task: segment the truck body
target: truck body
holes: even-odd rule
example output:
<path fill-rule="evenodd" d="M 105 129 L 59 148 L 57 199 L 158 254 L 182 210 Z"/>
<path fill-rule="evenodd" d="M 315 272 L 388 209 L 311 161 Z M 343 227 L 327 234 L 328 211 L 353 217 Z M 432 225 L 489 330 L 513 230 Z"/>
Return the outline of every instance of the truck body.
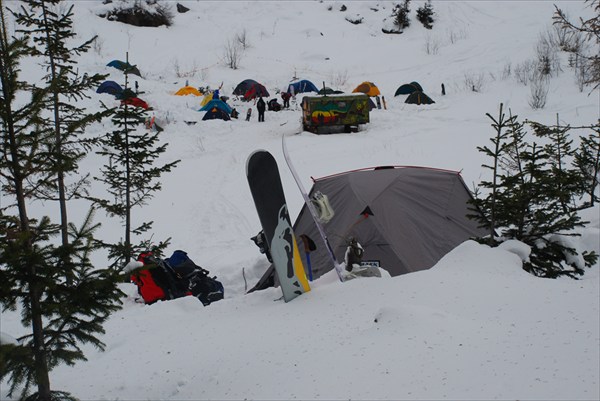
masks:
<path fill-rule="evenodd" d="M 319 134 L 341 132 L 351 132 L 359 130 L 359 125 L 369 123 L 370 98 L 365 94 L 357 93 L 351 94 L 337 94 L 318 96 L 305 96 L 302 100 L 302 121 L 304 130 Z"/>

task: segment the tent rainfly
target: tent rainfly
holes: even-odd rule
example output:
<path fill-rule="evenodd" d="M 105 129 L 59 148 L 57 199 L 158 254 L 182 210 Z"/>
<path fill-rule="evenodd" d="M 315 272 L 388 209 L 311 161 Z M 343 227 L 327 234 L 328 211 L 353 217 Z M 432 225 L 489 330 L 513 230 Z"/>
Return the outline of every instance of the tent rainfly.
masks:
<path fill-rule="evenodd" d="M 426 104 L 432 104 L 436 102 L 431 99 L 431 98 L 421 91 L 415 91 L 409 95 L 405 101 L 406 102 L 404 103 L 421 105 Z"/>
<path fill-rule="evenodd" d="M 175 95 L 180 96 L 194 95 L 195 96 L 202 96 L 202 94 L 197 88 L 190 86 L 185 86 L 181 88 L 176 92 L 175 91 Z"/>
<path fill-rule="evenodd" d="M 215 107 L 226 112 L 227 114 L 231 114 L 232 110 L 230 106 L 226 103 L 219 99 L 212 99 L 199 109 L 199 111 L 207 111 Z"/>
<path fill-rule="evenodd" d="M 415 81 L 412 82 L 407 84 L 405 84 L 401 85 L 396 91 L 394 95 L 394 96 L 403 95 L 408 95 L 416 91 L 423 91 L 423 89 L 419 83 Z"/>
<path fill-rule="evenodd" d="M 365 81 L 357 86 L 352 92 L 354 93 L 358 93 L 359 92 L 364 93 L 371 97 L 377 96 L 381 94 L 379 89 L 378 88 L 374 83 Z"/>
<path fill-rule="evenodd" d="M 287 92 L 292 94 L 296 94 L 310 92 L 318 92 L 318 90 L 314 84 L 311 81 L 307 80 L 299 80 L 288 85 Z"/>
<path fill-rule="evenodd" d="M 327 196 L 334 213 L 332 219 L 323 225 L 331 246 L 338 261 L 343 261 L 349 238 L 355 237 L 364 249 L 363 261 L 379 266 L 395 276 L 430 268 L 455 247 L 472 237 L 486 235 L 488 231 L 479 227 L 477 222 L 468 218 L 466 214 L 478 214 L 468 203 L 472 196 L 458 172 L 424 167 L 412 167 L 395 166 L 363 169 L 316 179 L 309 195 L 319 192 Z M 305 204 L 294 225 L 296 236 L 307 235 L 316 243 L 317 249 L 310 254 L 313 278 L 317 278 L 332 269 L 326 251 L 326 247 Z M 253 289 L 263 289 L 273 284 L 273 274 L 269 269 Z M 306 267 L 306 257 L 303 253 L 303 261 Z"/>
<path fill-rule="evenodd" d="M 225 111 L 217 107 L 213 107 L 207 111 L 206 112 L 202 119 L 202 120 L 206 121 L 207 120 L 220 119 L 225 121 L 229 121 L 231 119 L 229 114 Z"/>

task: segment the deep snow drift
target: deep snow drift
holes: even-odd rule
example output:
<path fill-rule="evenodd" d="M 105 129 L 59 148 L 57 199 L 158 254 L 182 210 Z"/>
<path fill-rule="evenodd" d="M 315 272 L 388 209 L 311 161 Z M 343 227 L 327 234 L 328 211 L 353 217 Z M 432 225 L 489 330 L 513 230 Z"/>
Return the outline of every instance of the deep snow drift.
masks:
<path fill-rule="evenodd" d="M 290 154 L 307 189 L 312 178 L 363 167 L 383 165 L 420 165 L 460 171 L 468 186 L 489 178 L 477 146 L 486 145 L 493 132 L 485 112 L 496 116 L 500 102 L 521 118 L 552 125 L 556 120 L 573 125 L 591 124 L 599 118 L 599 92 L 579 91 L 565 53 L 560 53 L 562 70 L 550 80 L 547 106 L 535 111 L 528 104 L 531 88 L 518 83 L 514 68 L 534 57 L 539 37 L 550 29 L 554 8 L 551 2 L 433 2 L 437 18 L 432 31 L 422 28 L 413 13 L 424 2 L 412 1 L 412 26 L 401 35 L 385 35 L 380 31 L 392 9 L 392 2 L 346 2 L 347 11 L 339 12 L 342 2 L 184 2 L 192 11 L 177 15 L 170 28 L 139 28 L 97 18 L 102 2 L 75 2 L 76 26 L 83 40 L 98 34 L 96 49 L 81 58 L 82 71 L 110 73 L 110 79 L 123 83 L 122 73 L 105 65 L 113 59 L 128 59 L 142 71 L 142 78 L 134 77 L 164 131 L 160 136 L 170 144 L 164 160 L 182 159 L 178 168 L 162 180 L 164 189 L 134 214 L 137 222 L 154 220 L 154 240 L 172 237 L 170 250 L 185 249 L 195 262 L 217 275 L 225 286 L 226 299 L 204 308 L 196 299 L 188 298 L 146 306 L 136 302 L 136 288 L 125 284 L 124 307 L 106 324 L 106 352 L 87 349 L 88 362 L 56 368 L 51 375 L 51 385 L 85 400 L 110 399 L 358 399 L 600 399 L 600 341 L 598 265 L 588 269 L 582 280 L 543 280 L 524 273 L 515 250 L 464 243 L 427 271 L 391 278 L 353 280 L 343 284 L 331 273 L 312 283 L 312 291 L 287 304 L 280 300 L 281 291 L 274 288 L 244 296 L 246 285 L 253 285 L 269 264 L 250 239 L 261 229 L 245 178 L 246 157 L 257 148 L 272 151 L 278 162 L 292 220 L 299 212 L 303 201 L 281 155 L 281 135 L 286 135 Z M 200 98 L 172 94 L 183 85 L 219 87 L 227 97 L 241 80 L 251 78 L 263 83 L 274 98 L 295 76 L 349 92 L 363 81 L 374 81 L 387 100 L 388 110 L 373 110 L 370 123 L 359 133 L 319 136 L 301 131 L 299 96 L 288 111 L 267 112 L 264 124 L 256 121 L 256 109 L 251 121 L 201 121 Z M 437 103 L 422 107 L 404 104 L 404 96 L 393 97 L 399 85 L 417 80 Z M 577 241 L 577 248 L 600 251 L 600 208 L 583 213 L 590 223 Z M 225 44 L 244 32 L 249 42 L 236 71 L 223 64 Z M 15 338 L 24 333 L 17 313 L 2 312 L 1 331 Z M 99 213 L 103 238 L 122 237 L 121 225 Z M 590 12 L 581 1 L 558 2 L 573 18 Z M 100 101 L 116 105 L 111 95 L 92 94 L 86 103 L 97 108 Z M 83 168 L 95 173 L 103 161 L 91 153 Z M 76 221 L 87 211 L 88 204 L 75 203 L 70 217 Z M 109 121 L 90 128 L 90 136 L 110 131 Z M 232 98 L 229 102 L 244 115 L 248 104 Z M 52 213 L 54 205 L 39 205 L 38 213 Z M 353 25 L 344 18 L 362 16 L 363 24 Z M 34 66 L 23 66 L 24 75 L 34 76 Z M 474 79 L 482 84 L 478 93 L 470 89 Z M 99 266 L 107 262 L 102 255 L 96 256 Z M 2 383 L 0 396 L 5 397 L 6 385 Z M 440 94 L 442 82 L 448 95 Z"/>

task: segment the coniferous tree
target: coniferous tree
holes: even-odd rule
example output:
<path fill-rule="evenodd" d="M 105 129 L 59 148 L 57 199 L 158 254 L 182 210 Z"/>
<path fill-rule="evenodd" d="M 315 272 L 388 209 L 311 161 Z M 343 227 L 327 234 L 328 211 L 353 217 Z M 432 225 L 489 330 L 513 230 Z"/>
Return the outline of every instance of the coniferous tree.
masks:
<path fill-rule="evenodd" d="M 148 118 L 146 111 L 142 108 L 123 103 L 116 111 L 111 119 L 116 129 L 105 135 L 100 141 L 101 148 L 97 153 L 107 158 L 107 163 L 101 169 L 101 176 L 94 179 L 106 184 L 108 193 L 113 197 L 109 199 L 96 197 L 92 199 L 96 202 L 111 215 L 122 219 L 125 229 L 123 238 L 119 243 L 106 244 L 109 249 L 109 257 L 113 260 L 112 267 L 121 267 L 129 262 L 134 254 L 146 249 L 149 243 L 147 239 L 138 244 L 134 244 L 132 240 L 132 234 L 138 236 L 150 230 L 153 222 L 144 222 L 134 228 L 132 221 L 132 208 L 143 206 L 162 186 L 159 180 L 163 173 L 169 172 L 180 162 L 178 160 L 158 166 L 155 165 L 157 160 L 167 149 L 167 143 L 159 144 L 158 133 L 146 129 L 144 125 Z M 154 248 L 160 251 L 168 245 L 168 239 L 158 243 Z M 128 75 L 125 71 L 125 91 L 128 86 Z"/>
<path fill-rule="evenodd" d="M 530 246 L 531 252 L 528 260 L 524 261 L 523 269 L 537 276 L 553 278 L 563 275 L 575 277 L 584 273 L 582 266 L 592 266 L 599 256 L 593 252 L 582 252 L 583 262 L 577 260 L 577 252 L 568 237 L 578 236 L 574 229 L 584 226 L 573 203 L 579 188 L 565 181 L 565 177 L 571 174 L 564 169 L 564 155 L 569 153 L 569 142 L 563 134 L 567 131 L 557 130 L 550 136 L 542 135 L 546 139 L 551 138 L 550 144 L 542 146 L 536 143 L 526 143 L 525 138 L 524 124 L 518 122 L 515 115 L 505 120 L 501 110 L 499 119 L 492 119 L 496 134 L 491 140 L 494 145 L 494 150 L 487 147 L 477 148 L 495 161 L 493 166 L 483 165 L 492 171 L 492 181 L 483 181 L 479 186 L 487 191 L 487 195 L 481 198 L 478 190 L 473 204 L 482 211 L 485 218 L 479 218 L 480 223 L 486 223 L 486 217 L 491 220 L 493 228 L 498 231 L 493 241 L 486 237 L 478 239 L 493 246 L 508 239 L 516 239 Z M 535 133 L 547 132 L 548 128 L 536 123 L 531 123 Z M 500 127 L 507 128 L 506 134 L 501 132 Z"/>
<path fill-rule="evenodd" d="M 119 307 L 122 292 L 117 289 L 113 272 L 107 269 L 93 269 L 88 256 L 98 245 L 94 240 L 90 213 L 80 230 L 70 224 L 70 245 L 55 245 L 55 238 L 60 235 L 60 225 L 54 224 L 48 216 L 32 219 L 28 208 L 39 186 L 50 185 L 48 181 L 55 180 L 54 164 L 47 150 L 55 135 L 44 123 L 43 113 L 49 93 L 49 87 L 38 88 L 19 80 L 20 64 L 25 61 L 31 62 L 32 49 L 26 35 L 20 38 L 9 37 L 3 6 L 0 3 L 0 80 L 2 85 L 0 103 L 0 141 L 1 145 L 0 170 L 3 206 L 0 210 L 0 303 L 4 309 L 14 309 L 19 303 L 22 308 L 22 324 L 32 330 L 20 338 L 18 344 L 1 344 L 0 378 L 9 382 L 9 395 L 18 390 L 24 398 L 33 385 L 38 389 L 29 399 L 42 400 L 69 398 L 68 393 L 51 391 L 49 371 L 61 363 L 71 364 L 85 358 L 78 344 L 87 342 L 102 347 L 103 343 L 94 336 L 102 331 L 102 325 L 109 313 Z"/>
<path fill-rule="evenodd" d="M 574 158 L 575 151 L 572 147 L 573 141 L 569 136 L 570 126 L 559 126 L 557 117 L 557 125 L 552 127 L 534 122 L 530 123 L 534 134 L 538 137 L 549 140 L 545 146 L 545 150 L 548 155 L 550 172 L 554 180 L 554 185 L 549 190 L 562 206 L 563 211 L 566 213 L 577 208 L 576 201 L 583 194 L 580 183 L 583 179 L 580 170 L 571 167 L 570 161 Z"/>
<path fill-rule="evenodd" d="M 592 132 L 587 136 L 580 136 L 581 142 L 579 148 L 575 151 L 573 164 L 580 172 L 582 179 L 579 183 L 581 187 L 581 192 L 589 196 L 589 200 L 583 206 L 590 207 L 600 201 L 600 198 L 597 193 L 597 188 L 599 184 L 600 174 L 600 121 L 595 126 L 588 127 Z"/>
<path fill-rule="evenodd" d="M 404 0 L 403 4 L 396 4 L 393 9 L 392 13 L 394 25 L 400 30 L 402 30 L 410 26 L 410 19 L 409 15 L 410 11 L 410 0 Z"/>
<path fill-rule="evenodd" d="M 427 0 L 427 2 L 422 6 L 418 8 L 416 12 L 416 16 L 417 20 L 421 22 L 426 29 L 432 29 L 434 20 L 433 17 L 434 13 L 432 3 L 431 5 L 431 0 Z"/>
<path fill-rule="evenodd" d="M 43 65 L 48 73 L 43 78 L 49 89 L 49 96 L 47 100 L 47 108 L 52 113 L 43 121 L 54 134 L 54 141 L 49 144 L 48 152 L 55 164 L 53 170 L 56 175 L 56 182 L 45 181 L 46 185 L 40 187 L 36 193 L 37 197 L 59 201 L 61 222 L 61 238 L 63 245 L 68 245 L 68 221 L 67 202 L 70 198 L 79 196 L 87 181 L 87 176 L 77 178 L 75 184 L 67 185 L 65 176 L 67 172 L 72 177 L 78 176 L 78 163 L 90 149 L 88 141 L 81 139 L 84 129 L 92 122 L 98 121 L 103 117 L 103 113 L 90 113 L 75 104 L 88 96 L 87 92 L 98 85 L 106 76 L 98 74 L 78 74 L 76 67 L 76 57 L 88 51 L 95 37 L 76 47 L 68 47 L 68 42 L 76 37 L 73 27 L 73 5 L 66 7 L 63 0 L 25 0 L 26 5 L 22 5 L 19 12 L 15 12 L 16 22 L 24 26 L 22 30 L 30 36 L 35 44 L 34 50 L 43 58 Z"/>
<path fill-rule="evenodd" d="M 495 229 L 497 225 L 497 219 L 496 210 L 498 206 L 496 199 L 501 192 L 499 188 L 499 178 L 501 178 L 500 163 L 502 157 L 510 145 L 508 141 L 510 134 L 507 128 L 514 123 L 516 117 L 512 117 L 508 119 L 503 111 L 503 104 L 500 104 L 499 115 L 496 119 L 488 113 L 485 114 L 492 120 L 492 127 L 496 130 L 496 135 L 490 139 L 493 145 L 491 148 L 487 146 L 479 147 L 477 149 L 491 158 L 493 163 L 490 165 L 483 165 L 483 167 L 492 171 L 492 181 L 484 181 L 480 184 L 482 187 L 490 189 L 490 194 L 485 198 L 476 198 L 475 205 L 483 214 L 483 218 L 479 221 L 482 226 L 489 227 L 490 233 L 488 239 L 490 245 L 495 245 Z M 470 216 L 478 219 L 478 215 Z"/>
<path fill-rule="evenodd" d="M 2 93 L 0 114 L 2 125 L 2 155 L 0 169 L 3 178 L 2 191 L 14 197 L 18 216 L 8 215 L 2 209 L 1 220 L 2 238 L 0 255 L 5 256 L 9 251 L 16 259 L 16 264 L 0 264 L 0 293 L 3 307 L 14 305 L 9 301 L 13 290 L 19 285 L 28 292 L 23 296 L 27 301 L 25 307 L 29 310 L 33 341 L 33 348 L 19 348 L 22 358 L 30 363 L 31 372 L 35 375 L 38 391 L 42 398 L 50 397 L 50 386 L 43 334 L 41 303 L 43 284 L 38 276 L 39 263 L 27 263 L 34 255 L 34 232 L 27 208 L 27 180 L 32 172 L 44 167 L 44 163 L 33 150 L 42 133 L 34 129 L 41 113 L 43 93 L 18 79 L 20 60 L 31 53 L 27 43 L 28 37 L 9 38 L 3 5 L 0 5 L 0 79 L 2 86 Z M 31 92 L 30 100 L 24 105 L 17 105 L 15 101 L 18 92 L 27 90 Z M 9 373 L 3 364 L 0 373 L 2 378 Z"/>

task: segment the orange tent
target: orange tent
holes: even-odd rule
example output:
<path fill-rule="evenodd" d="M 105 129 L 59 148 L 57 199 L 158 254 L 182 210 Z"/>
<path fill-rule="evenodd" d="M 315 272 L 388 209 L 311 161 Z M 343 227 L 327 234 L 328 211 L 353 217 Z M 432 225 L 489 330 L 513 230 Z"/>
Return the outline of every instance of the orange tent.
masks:
<path fill-rule="evenodd" d="M 356 87 L 352 92 L 355 93 L 364 93 L 371 97 L 380 95 L 381 94 L 378 88 L 374 83 L 365 81 Z"/>

